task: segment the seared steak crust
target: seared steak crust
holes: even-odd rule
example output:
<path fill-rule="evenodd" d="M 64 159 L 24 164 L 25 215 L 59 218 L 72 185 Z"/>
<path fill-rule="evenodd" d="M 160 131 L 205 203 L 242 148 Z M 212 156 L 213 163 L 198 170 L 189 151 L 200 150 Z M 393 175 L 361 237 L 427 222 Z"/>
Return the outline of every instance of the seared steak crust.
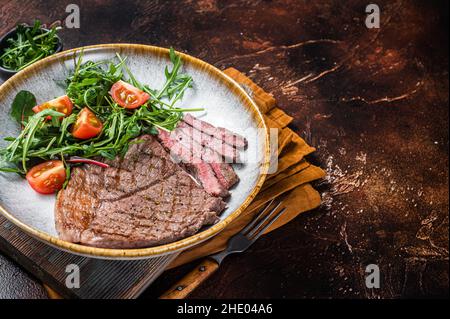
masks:
<path fill-rule="evenodd" d="M 220 197 L 211 196 L 202 188 L 178 165 L 173 162 L 169 155 L 153 136 L 146 135 L 138 138 L 139 142 L 131 145 L 129 150 L 123 159 L 116 159 L 112 161 L 106 161 L 111 167 L 106 168 L 90 165 L 86 165 L 73 169 L 70 180 L 66 188 L 59 193 L 55 208 L 56 229 L 63 240 L 92 246 L 108 248 L 135 248 L 162 244 L 178 240 L 196 233 L 203 225 L 212 224 L 218 220 L 218 214 L 224 209 L 225 204 Z"/>

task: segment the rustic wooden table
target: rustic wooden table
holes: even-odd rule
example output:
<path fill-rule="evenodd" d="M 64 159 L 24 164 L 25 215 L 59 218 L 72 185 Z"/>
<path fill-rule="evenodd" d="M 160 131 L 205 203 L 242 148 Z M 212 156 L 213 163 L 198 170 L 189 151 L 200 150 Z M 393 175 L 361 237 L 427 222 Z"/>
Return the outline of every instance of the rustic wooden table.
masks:
<path fill-rule="evenodd" d="M 320 185 L 324 203 L 319 209 L 304 215 L 261 240 L 245 254 L 230 257 L 210 280 L 193 294 L 193 298 L 277 297 L 282 298 L 380 298 L 448 296 L 449 239 L 448 170 L 448 103 L 449 91 L 448 68 L 448 1 L 376 1 L 381 10 L 380 29 L 368 29 L 365 25 L 365 6 L 374 1 L 302 1 L 290 0 L 268 1 L 255 0 L 229 1 L 210 0 L 156 1 L 16 1 L 0 0 L 0 33 L 4 33 L 19 22 L 31 22 L 35 17 L 47 22 L 66 18 L 65 8 L 68 3 L 78 3 L 81 11 L 81 29 L 64 29 L 61 33 L 66 49 L 90 44 L 122 42 L 170 46 L 205 60 L 222 69 L 232 66 L 244 72 L 277 98 L 280 107 L 295 117 L 293 128 L 319 150 L 312 160 L 328 170 L 327 180 Z M 42 288 L 0 255 L 0 288 L 13 278 L 21 278 L 24 289 L 10 288 L 9 296 L 43 297 Z M 156 297 L 195 265 L 191 264 L 166 272 L 148 289 L 143 298 Z M 366 289 L 364 278 L 365 267 L 370 263 L 378 264 L 381 274 L 381 288 Z"/>

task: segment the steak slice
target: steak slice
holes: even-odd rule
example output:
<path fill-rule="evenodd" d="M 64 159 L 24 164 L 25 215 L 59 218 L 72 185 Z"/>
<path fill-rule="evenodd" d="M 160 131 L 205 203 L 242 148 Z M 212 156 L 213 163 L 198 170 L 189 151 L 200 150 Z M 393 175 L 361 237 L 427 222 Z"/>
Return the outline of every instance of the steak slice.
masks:
<path fill-rule="evenodd" d="M 227 188 L 222 185 L 216 177 L 210 164 L 203 161 L 200 156 L 193 153 L 191 148 L 187 147 L 179 142 L 175 137 L 176 133 L 170 133 L 164 130 L 159 129 L 158 137 L 163 145 L 168 149 L 173 156 L 177 157 L 181 161 L 188 171 L 192 173 L 200 182 L 207 192 L 215 196 L 225 197 L 230 195 Z"/>
<path fill-rule="evenodd" d="M 105 248 L 133 248 L 151 246 L 175 241 L 196 233 L 202 226 L 215 223 L 218 219 L 218 214 L 226 207 L 221 198 L 212 196 L 199 186 L 195 182 L 180 166 L 173 162 L 170 156 L 153 136 L 145 135 L 136 139 L 137 144 L 131 144 L 127 153 L 123 159 L 107 160 L 110 168 L 102 168 L 92 165 L 86 165 L 74 168 L 68 186 L 59 192 L 55 207 L 56 228 L 61 239 L 76 243 Z"/>
<path fill-rule="evenodd" d="M 240 135 L 221 127 L 216 127 L 211 124 L 201 120 L 189 114 L 185 114 L 183 120 L 185 122 L 196 129 L 207 134 L 216 138 L 217 139 L 221 140 L 225 143 L 240 149 L 244 149 L 248 143 L 246 139 Z"/>
<path fill-rule="evenodd" d="M 189 150 L 203 161 L 209 164 L 214 172 L 220 184 L 227 189 L 229 189 L 240 180 L 230 164 L 224 162 L 220 155 L 216 152 L 208 147 L 204 147 L 194 140 L 192 136 L 193 130 L 185 130 L 183 127 L 175 129 L 171 134 L 171 137 L 179 144 L 185 148 L 189 149 Z"/>
<path fill-rule="evenodd" d="M 221 140 L 214 137 L 198 130 L 187 124 L 186 122 L 180 121 L 176 129 L 183 132 L 187 135 L 192 137 L 192 139 L 204 147 L 206 147 L 216 152 L 220 155 L 224 157 L 229 163 L 235 163 L 239 161 L 239 152 L 237 149 Z"/>
<path fill-rule="evenodd" d="M 211 163 L 211 166 L 215 173 L 220 183 L 227 189 L 229 189 L 236 184 L 239 180 L 239 178 L 232 167 L 227 163 Z"/>

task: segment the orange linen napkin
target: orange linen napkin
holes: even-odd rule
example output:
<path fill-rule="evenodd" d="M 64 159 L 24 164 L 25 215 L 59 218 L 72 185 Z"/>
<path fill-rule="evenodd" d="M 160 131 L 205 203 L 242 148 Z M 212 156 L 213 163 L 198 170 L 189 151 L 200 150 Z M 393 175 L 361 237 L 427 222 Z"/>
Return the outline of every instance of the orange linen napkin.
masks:
<path fill-rule="evenodd" d="M 292 118 L 280 109 L 275 107 L 276 102 L 274 98 L 233 67 L 223 71 L 240 84 L 249 89 L 253 99 L 263 113 L 268 128 L 279 128 L 278 144 L 278 168 L 277 172 L 268 176 L 260 192 L 246 210 L 223 231 L 211 239 L 201 244 L 183 252 L 170 264 L 169 269 L 191 261 L 220 251 L 224 249 L 229 238 L 245 227 L 263 205 L 272 199 L 278 197 L 283 197 L 283 206 L 286 207 L 286 212 L 265 232 L 267 233 L 287 223 L 303 212 L 311 210 L 319 206 L 321 202 L 319 193 L 309 183 L 324 177 L 325 173 L 322 169 L 307 162 L 305 156 L 315 151 L 313 147 L 309 146 L 303 139 L 286 126 L 291 122 Z"/>

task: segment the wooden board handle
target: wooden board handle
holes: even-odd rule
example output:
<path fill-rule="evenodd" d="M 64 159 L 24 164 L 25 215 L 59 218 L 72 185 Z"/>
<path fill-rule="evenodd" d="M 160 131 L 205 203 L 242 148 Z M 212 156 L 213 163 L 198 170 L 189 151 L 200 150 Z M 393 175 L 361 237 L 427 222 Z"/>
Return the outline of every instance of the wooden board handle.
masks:
<path fill-rule="evenodd" d="M 184 299 L 193 291 L 204 281 L 208 278 L 218 269 L 219 265 L 213 260 L 207 258 L 200 263 L 196 268 L 189 273 L 162 295 L 158 298 L 163 299 Z"/>
<path fill-rule="evenodd" d="M 54 290 L 45 284 L 43 284 L 43 286 L 46 291 L 49 298 L 50 299 L 63 299 L 63 297 L 61 296 Z"/>

